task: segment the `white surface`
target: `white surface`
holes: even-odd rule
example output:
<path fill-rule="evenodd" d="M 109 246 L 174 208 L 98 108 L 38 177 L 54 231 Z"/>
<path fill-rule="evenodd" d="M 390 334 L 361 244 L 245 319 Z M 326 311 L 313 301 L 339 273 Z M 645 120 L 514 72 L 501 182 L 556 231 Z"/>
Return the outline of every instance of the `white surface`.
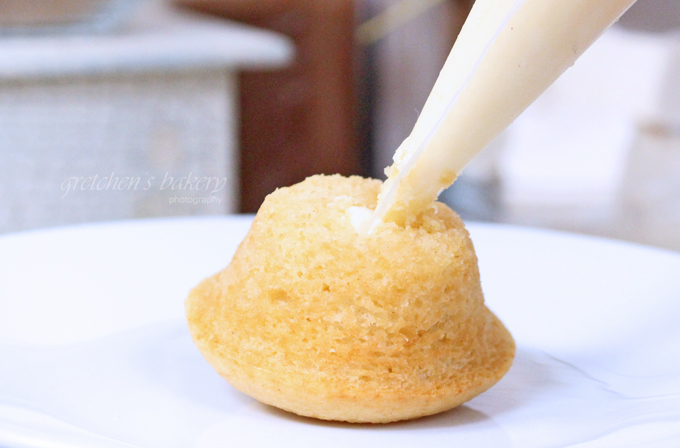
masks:
<path fill-rule="evenodd" d="M 518 228 L 473 224 L 469 226 L 478 254 L 487 303 L 512 331 L 519 347 L 514 367 L 497 386 L 458 409 L 418 421 L 381 426 L 356 426 L 303 419 L 264 406 L 228 387 L 201 357 L 191 342 L 183 319 L 183 301 L 189 289 L 206 276 L 225 267 L 248 227 L 248 218 L 201 218 L 111 223 L 14 234 L 0 238 L 0 447 L 149 447 L 296 446 L 419 446 L 534 447 L 574 446 L 582 448 L 647 446 L 672 447 L 680 446 L 680 327 L 680 254 L 603 240 Z"/>
<path fill-rule="evenodd" d="M 225 68 L 261 68 L 281 66 L 291 61 L 294 51 L 292 41 L 283 35 L 223 20 L 217 20 L 195 14 L 182 13 L 165 8 L 160 2 L 154 1 L 140 11 L 129 27 L 118 33 L 107 34 L 59 35 L 51 37 L 37 36 L 14 37 L 0 39 L 0 80 L 60 77 L 70 75 L 85 76 L 89 75 L 169 70 L 185 70 Z"/>

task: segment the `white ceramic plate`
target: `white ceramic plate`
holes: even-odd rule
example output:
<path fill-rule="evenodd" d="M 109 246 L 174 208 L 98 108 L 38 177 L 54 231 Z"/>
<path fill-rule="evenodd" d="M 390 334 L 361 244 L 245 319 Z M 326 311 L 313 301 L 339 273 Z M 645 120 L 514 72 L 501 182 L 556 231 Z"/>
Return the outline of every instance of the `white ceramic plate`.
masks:
<path fill-rule="evenodd" d="M 183 321 L 183 301 L 189 289 L 206 276 L 225 267 L 249 225 L 249 218 L 207 218 L 120 222 L 23 233 L 0 237 L 0 447 L 246 447 L 251 446 L 332 447 L 360 446 L 577 447 L 680 447 L 680 254 L 605 240 L 528 229 L 476 224 L 468 225 L 477 249 L 487 302 L 515 336 L 518 348 L 515 364 L 506 377 L 485 394 L 450 412 L 410 422 L 380 426 L 335 424 L 297 417 L 260 404 L 234 390 L 215 373 L 193 346 Z"/>

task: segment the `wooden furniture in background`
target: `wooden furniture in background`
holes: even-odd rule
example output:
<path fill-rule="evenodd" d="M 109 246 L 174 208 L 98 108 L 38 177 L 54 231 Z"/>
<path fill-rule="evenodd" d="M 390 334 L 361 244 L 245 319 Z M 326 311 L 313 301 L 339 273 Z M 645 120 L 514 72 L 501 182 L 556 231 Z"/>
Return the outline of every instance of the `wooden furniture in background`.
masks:
<path fill-rule="evenodd" d="M 0 221 L 0 233 L 85 222 L 178 215 L 224 214 L 238 211 L 237 71 L 246 68 L 282 67 L 292 59 L 294 45 L 280 34 L 226 22 L 218 22 L 168 9 L 163 3 L 148 2 L 120 33 L 75 36 L 53 35 L 29 36 L 0 39 Z M 213 188 L 198 187 L 198 178 L 213 178 Z"/>
<path fill-rule="evenodd" d="M 355 91 L 354 2 L 350 0 L 178 0 L 181 5 L 203 12 L 273 30 L 290 36 L 296 44 L 297 56 L 292 66 L 283 70 L 248 72 L 240 74 L 241 116 L 241 212 L 256 212 L 265 196 L 277 188 L 296 183 L 311 175 L 320 173 L 367 174 L 362 170 L 361 151 L 357 144 Z"/>

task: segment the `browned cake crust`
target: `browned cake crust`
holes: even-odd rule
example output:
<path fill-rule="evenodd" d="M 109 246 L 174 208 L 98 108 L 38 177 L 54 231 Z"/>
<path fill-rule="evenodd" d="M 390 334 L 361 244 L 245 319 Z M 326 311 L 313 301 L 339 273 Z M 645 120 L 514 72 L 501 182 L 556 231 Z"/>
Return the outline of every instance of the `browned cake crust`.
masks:
<path fill-rule="evenodd" d="M 436 203 L 405 229 L 393 224 L 382 225 L 369 236 L 357 236 L 346 211 L 351 206 L 375 207 L 380 182 L 356 177 L 314 176 L 292 187 L 275 191 L 262 205 L 249 232 L 226 269 L 198 284 L 185 302 L 191 336 L 205 358 L 231 385 L 263 402 L 304 416 L 353 422 L 389 422 L 428 415 L 450 409 L 485 391 L 499 380 L 511 366 L 515 348 L 513 338 L 498 319 L 485 307 L 474 249 L 460 218 L 444 204 Z"/>

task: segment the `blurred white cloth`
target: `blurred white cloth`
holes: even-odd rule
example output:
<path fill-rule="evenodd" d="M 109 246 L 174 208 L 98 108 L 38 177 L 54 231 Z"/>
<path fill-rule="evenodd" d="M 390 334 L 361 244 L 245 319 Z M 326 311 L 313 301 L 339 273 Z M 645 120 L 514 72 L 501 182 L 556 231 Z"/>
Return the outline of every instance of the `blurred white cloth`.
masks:
<path fill-rule="evenodd" d="M 676 39 L 666 35 L 653 35 L 627 31 L 614 27 L 606 32 L 591 48 L 505 132 L 505 146 L 499 168 L 503 189 L 503 200 L 508 212 L 508 220 L 532 224 L 551 224 L 550 219 L 562 222 L 561 227 L 570 228 L 564 219 L 592 220 L 594 225 L 604 225 L 615 216 L 616 202 L 624 175 L 628 153 L 634 140 L 640 120 L 663 115 L 661 107 L 665 83 Z M 531 216 L 531 209 L 541 208 L 540 216 Z M 550 218 L 548 209 L 554 210 L 556 215 Z"/>

